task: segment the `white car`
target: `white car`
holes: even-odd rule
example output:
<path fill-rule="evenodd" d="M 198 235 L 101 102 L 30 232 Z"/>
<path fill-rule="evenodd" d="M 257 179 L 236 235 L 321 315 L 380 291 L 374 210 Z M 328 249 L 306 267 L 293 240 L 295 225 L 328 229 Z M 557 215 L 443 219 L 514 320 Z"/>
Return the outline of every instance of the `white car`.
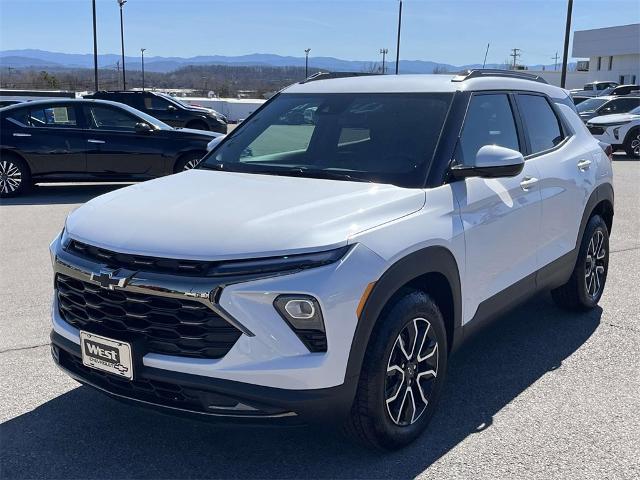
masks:
<path fill-rule="evenodd" d="M 587 127 L 594 137 L 601 141 L 611 144 L 614 149 L 624 149 L 628 156 L 635 158 L 640 158 L 640 106 L 627 113 L 619 114 L 606 115 L 593 118 L 587 122 Z"/>
<path fill-rule="evenodd" d="M 559 306 L 579 310 L 595 308 L 603 292 L 607 275 L 613 208 L 612 166 L 609 158 L 581 121 L 565 91 L 525 73 L 481 70 L 464 75 L 388 75 L 307 80 L 284 89 L 225 138 L 194 170 L 120 189 L 93 199 L 68 216 L 64 229 L 51 245 L 54 275 L 52 351 L 55 362 L 72 377 L 112 396 L 150 407 L 226 420 L 337 423 L 370 447 L 392 449 L 411 443 L 426 427 L 442 393 L 449 355 L 491 319 L 542 290 L 550 289 Z M 316 107 L 313 116 L 295 115 L 302 107 Z"/>

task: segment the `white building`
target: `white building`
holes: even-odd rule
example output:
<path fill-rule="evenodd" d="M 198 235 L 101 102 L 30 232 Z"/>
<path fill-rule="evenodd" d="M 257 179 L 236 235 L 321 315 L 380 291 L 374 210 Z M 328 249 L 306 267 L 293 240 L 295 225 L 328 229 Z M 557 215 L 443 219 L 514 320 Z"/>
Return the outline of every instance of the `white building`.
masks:
<path fill-rule="evenodd" d="M 580 31 L 574 31 L 572 57 L 577 58 L 589 58 L 588 81 L 613 81 L 623 84 L 637 84 L 640 80 L 640 23 L 620 26 Z"/>

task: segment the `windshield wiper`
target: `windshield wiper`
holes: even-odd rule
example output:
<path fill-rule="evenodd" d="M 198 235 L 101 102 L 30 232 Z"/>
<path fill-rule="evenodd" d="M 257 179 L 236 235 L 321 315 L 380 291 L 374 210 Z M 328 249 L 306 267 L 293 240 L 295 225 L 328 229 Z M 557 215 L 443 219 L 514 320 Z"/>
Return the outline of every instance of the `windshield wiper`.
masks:
<path fill-rule="evenodd" d="M 319 169 L 310 169 L 302 167 L 296 167 L 289 170 L 287 170 L 295 175 L 310 178 L 330 179 L 339 180 L 374 183 L 369 179 L 345 173 Z"/>

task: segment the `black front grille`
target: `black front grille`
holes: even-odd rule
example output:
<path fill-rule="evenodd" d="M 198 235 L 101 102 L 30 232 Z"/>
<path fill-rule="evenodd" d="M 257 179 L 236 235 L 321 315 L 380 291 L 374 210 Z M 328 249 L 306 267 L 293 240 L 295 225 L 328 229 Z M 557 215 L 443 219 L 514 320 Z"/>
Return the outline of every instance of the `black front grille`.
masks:
<path fill-rule="evenodd" d="M 599 135 L 604 134 L 605 130 L 603 127 L 588 125 L 587 127 L 591 134 L 595 135 Z"/>
<path fill-rule="evenodd" d="M 124 268 L 132 270 L 142 270 L 151 272 L 166 273 L 183 275 L 190 275 L 205 276 L 209 270 L 215 263 L 213 262 L 171 259 L 137 255 L 115 252 L 80 242 L 75 240 L 71 240 L 65 249 L 69 252 L 84 258 L 88 259 L 115 269 L 120 268 Z"/>
<path fill-rule="evenodd" d="M 189 357 L 213 359 L 223 357 L 232 347 L 242 333 L 223 319 L 205 305 L 195 301 L 171 298 L 130 292 L 122 290 L 109 290 L 96 285 L 63 275 L 59 273 L 56 278 L 56 287 L 60 314 L 65 321 L 77 328 L 123 341 L 135 342 L 142 346 L 146 353 L 156 353 Z"/>

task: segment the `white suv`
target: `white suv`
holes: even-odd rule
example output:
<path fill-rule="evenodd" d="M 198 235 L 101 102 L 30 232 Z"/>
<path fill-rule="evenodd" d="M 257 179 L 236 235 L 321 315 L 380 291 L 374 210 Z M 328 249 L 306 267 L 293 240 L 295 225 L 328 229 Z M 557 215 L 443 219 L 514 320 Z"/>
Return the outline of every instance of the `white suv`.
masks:
<path fill-rule="evenodd" d="M 607 276 L 609 235 L 613 218 L 612 166 L 608 157 L 580 120 L 566 92 L 525 74 L 485 70 L 457 76 L 433 75 L 375 76 L 310 80 L 285 88 L 207 154 L 198 169 L 124 188 L 94 199 L 68 216 L 64 230 L 51 246 L 55 283 L 52 342 L 53 358 L 74 379 L 119 398 L 165 410 L 242 421 L 336 422 L 370 446 L 391 449 L 407 444 L 421 433 L 432 416 L 443 386 L 448 356 L 481 325 L 542 289 L 551 289 L 559 305 L 574 309 L 592 309 L 601 297 Z"/>

